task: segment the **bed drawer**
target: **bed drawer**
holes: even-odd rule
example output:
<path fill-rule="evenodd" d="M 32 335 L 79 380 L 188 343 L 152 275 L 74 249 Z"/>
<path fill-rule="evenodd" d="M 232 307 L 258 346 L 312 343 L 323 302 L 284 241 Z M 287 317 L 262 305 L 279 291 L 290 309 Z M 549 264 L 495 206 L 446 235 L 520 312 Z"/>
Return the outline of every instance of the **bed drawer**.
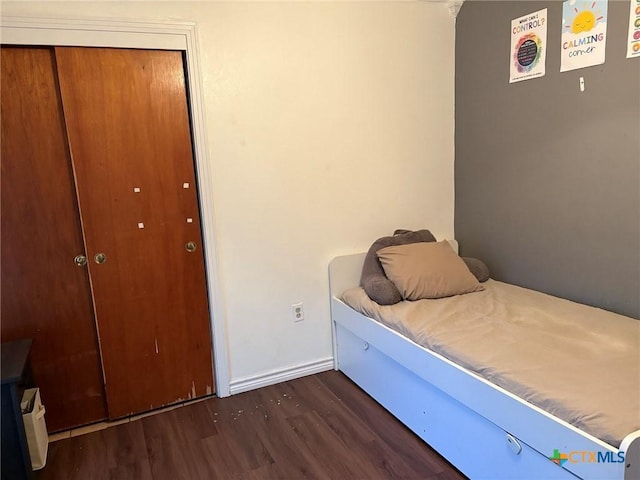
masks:
<path fill-rule="evenodd" d="M 416 375 L 338 323 L 336 327 L 339 369 L 466 475 L 473 479 L 491 478 L 520 479 L 542 478 L 549 479 L 573 479 L 578 478 L 568 471 L 553 464 L 549 459 L 513 437 L 508 441 L 508 433 Z"/>

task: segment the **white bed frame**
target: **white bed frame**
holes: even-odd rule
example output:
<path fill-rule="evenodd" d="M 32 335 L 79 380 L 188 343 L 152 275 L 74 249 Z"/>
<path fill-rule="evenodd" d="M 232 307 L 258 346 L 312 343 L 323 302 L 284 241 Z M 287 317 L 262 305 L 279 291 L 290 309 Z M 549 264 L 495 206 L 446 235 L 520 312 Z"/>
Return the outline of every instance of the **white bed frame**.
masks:
<path fill-rule="evenodd" d="M 355 311 L 339 299 L 346 289 L 358 285 L 365 253 L 336 257 L 329 266 L 335 369 L 344 373 L 470 479 L 569 479 L 640 480 L 640 430 L 628 434 L 617 449 L 489 382 L 468 370 L 417 344 L 378 322 Z M 555 450 L 570 457 L 560 466 L 550 460 Z M 619 452 L 623 452 L 624 461 L 620 461 Z"/>

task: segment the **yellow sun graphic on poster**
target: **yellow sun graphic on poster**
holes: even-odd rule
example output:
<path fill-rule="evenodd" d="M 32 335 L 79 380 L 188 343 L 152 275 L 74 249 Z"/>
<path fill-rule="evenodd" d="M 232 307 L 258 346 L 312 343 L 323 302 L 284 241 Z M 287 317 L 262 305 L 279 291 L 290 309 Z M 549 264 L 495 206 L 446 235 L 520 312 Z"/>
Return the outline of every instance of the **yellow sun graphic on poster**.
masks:
<path fill-rule="evenodd" d="M 572 23 L 572 33 L 577 34 L 582 32 L 591 30 L 595 26 L 596 18 L 593 12 L 589 10 L 583 10 L 577 14 Z"/>
<path fill-rule="evenodd" d="M 595 27 L 597 23 L 605 18 L 599 11 L 594 10 L 598 4 L 598 1 L 584 2 L 578 2 L 574 1 L 569 2 L 572 7 L 570 14 L 574 14 L 573 19 L 564 17 L 563 21 L 566 29 L 570 30 L 572 34 L 577 34 L 590 31 Z"/>

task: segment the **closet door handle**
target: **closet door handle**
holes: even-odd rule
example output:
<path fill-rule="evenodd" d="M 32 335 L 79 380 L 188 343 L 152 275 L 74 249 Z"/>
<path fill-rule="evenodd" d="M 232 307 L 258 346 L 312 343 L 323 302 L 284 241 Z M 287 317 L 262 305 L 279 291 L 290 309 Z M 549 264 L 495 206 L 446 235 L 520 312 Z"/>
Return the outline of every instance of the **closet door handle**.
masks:
<path fill-rule="evenodd" d="M 197 249 L 197 244 L 193 241 L 188 241 L 190 242 L 186 243 L 185 248 L 187 251 L 188 252 L 192 253 L 193 252 Z"/>
<path fill-rule="evenodd" d="M 95 262 L 98 264 L 102 264 L 106 262 L 107 258 L 105 254 L 103 253 L 97 253 L 94 257 Z"/>
<path fill-rule="evenodd" d="M 85 266 L 87 263 L 87 257 L 81 253 L 74 258 L 74 262 L 78 267 Z"/>

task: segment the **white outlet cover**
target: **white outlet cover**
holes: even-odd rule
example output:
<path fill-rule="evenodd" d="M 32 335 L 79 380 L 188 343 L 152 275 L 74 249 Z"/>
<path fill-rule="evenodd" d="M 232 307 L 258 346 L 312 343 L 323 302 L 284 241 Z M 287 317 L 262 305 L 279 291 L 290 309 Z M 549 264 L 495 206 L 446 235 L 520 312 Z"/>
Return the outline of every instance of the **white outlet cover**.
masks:
<path fill-rule="evenodd" d="M 304 315 L 303 304 L 302 302 L 299 302 L 292 304 L 292 311 L 293 321 L 295 322 L 299 322 L 304 320 Z"/>

